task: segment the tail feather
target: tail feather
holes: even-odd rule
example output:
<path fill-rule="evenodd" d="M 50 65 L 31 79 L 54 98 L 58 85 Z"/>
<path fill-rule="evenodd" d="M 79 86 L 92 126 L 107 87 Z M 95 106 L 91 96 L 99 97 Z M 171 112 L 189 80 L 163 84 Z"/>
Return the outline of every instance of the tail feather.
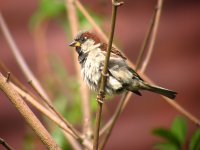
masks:
<path fill-rule="evenodd" d="M 171 99 L 175 99 L 176 97 L 177 92 L 163 88 L 158 86 L 154 86 L 147 84 L 145 84 L 145 86 L 144 90 L 146 90 L 156 93 L 160 94 L 167 97 Z"/>

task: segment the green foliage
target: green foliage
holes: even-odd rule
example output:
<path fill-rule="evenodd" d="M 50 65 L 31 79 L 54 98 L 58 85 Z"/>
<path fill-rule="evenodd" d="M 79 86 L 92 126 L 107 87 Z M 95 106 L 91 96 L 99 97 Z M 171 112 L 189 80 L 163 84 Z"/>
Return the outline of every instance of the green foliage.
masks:
<path fill-rule="evenodd" d="M 161 146 L 165 147 L 169 147 L 169 145 L 170 145 L 175 148 L 178 149 L 182 148 L 181 147 L 179 140 L 178 140 L 176 135 L 170 130 L 161 128 L 158 128 L 154 130 L 153 133 L 153 134 L 158 136 L 161 137 L 167 141 L 168 142 L 164 143 L 162 144 L 164 145 L 160 144 L 156 147 L 163 147 Z"/>
<path fill-rule="evenodd" d="M 171 143 L 159 143 L 161 144 L 156 144 L 154 148 L 154 149 L 159 150 L 180 150 L 176 148 L 178 147 L 176 146 Z"/>
<path fill-rule="evenodd" d="M 190 142 L 189 146 L 189 150 L 200 150 L 200 129 L 198 129 L 193 135 Z"/>
<path fill-rule="evenodd" d="M 186 122 L 183 118 L 177 117 L 173 122 L 171 128 L 171 132 L 176 136 L 176 140 L 177 138 L 180 146 L 183 144 L 184 144 L 186 138 L 187 128 Z"/>
<path fill-rule="evenodd" d="M 157 143 L 154 147 L 155 149 L 160 150 L 182 150 L 185 145 L 187 129 L 187 126 L 186 121 L 182 118 L 181 117 L 177 117 L 173 122 L 170 129 L 158 128 L 157 128 L 153 130 L 153 134 L 164 139 L 164 142 L 160 143 Z M 192 150 L 200 150 L 200 129 L 198 129 L 194 134 L 191 139 L 189 146 L 189 149 Z"/>

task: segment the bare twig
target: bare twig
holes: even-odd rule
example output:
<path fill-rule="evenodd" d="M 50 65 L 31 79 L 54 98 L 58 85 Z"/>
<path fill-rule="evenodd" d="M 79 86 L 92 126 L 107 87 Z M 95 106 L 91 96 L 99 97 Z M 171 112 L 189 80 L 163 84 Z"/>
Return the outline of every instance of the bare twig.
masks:
<path fill-rule="evenodd" d="M 121 99 L 119 104 L 118 105 L 118 106 L 114 114 L 110 120 L 104 125 L 100 131 L 100 136 L 101 136 L 107 131 L 108 131 L 109 128 L 114 128 L 110 126 L 113 126 L 116 122 L 116 121 L 126 105 L 124 105 L 128 102 L 126 101 L 129 100 L 132 94 L 131 92 L 126 92 Z M 102 144 L 101 148 L 103 146 L 103 142 L 102 140 Z M 111 133 L 106 133 L 109 134 Z M 106 138 L 105 136 L 104 138 Z"/>
<path fill-rule="evenodd" d="M 74 150 L 82 150 L 82 145 L 81 147 L 80 143 L 77 142 L 74 138 L 75 137 L 73 137 L 66 132 L 62 130 L 64 129 L 60 130 L 62 131 L 66 139 L 68 139 L 68 141 L 69 141 L 71 145 Z M 84 146 L 88 148 L 86 149 L 89 149 L 89 146 L 88 145 Z"/>
<path fill-rule="evenodd" d="M 15 89 L 20 95 L 20 96 L 31 104 L 37 109 L 41 112 L 47 117 L 51 120 L 55 122 L 58 126 L 73 136 L 73 137 L 78 138 L 76 134 L 74 134 L 64 122 L 54 114 L 50 111 L 47 109 L 42 105 L 38 102 L 31 96 L 27 93 L 22 90 L 18 87 L 16 85 L 12 84 L 12 85 Z"/>
<path fill-rule="evenodd" d="M 6 141 L 1 138 L 0 139 L 0 144 L 6 148 L 8 150 L 13 150 L 13 149 Z"/>
<path fill-rule="evenodd" d="M 196 124 L 196 125 L 200 126 L 200 120 L 188 111 L 177 102 L 170 99 L 161 95 L 164 100 L 173 107 L 174 107 L 174 109 L 181 113 L 183 115 L 189 120 Z M 155 84 L 149 77 L 142 75 L 144 76 L 142 76 L 144 80 L 151 84 L 155 85 Z M 138 72 L 139 74 L 141 73 L 139 72 Z"/>
<path fill-rule="evenodd" d="M 82 136 L 81 137 L 77 137 L 66 125 L 63 121 L 52 113 L 52 111 L 48 111 L 51 109 L 48 109 L 48 110 L 38 102 L 37 101 L 35 96 L 27 90 L 26 89 L 18 80 L 15 76 L 12 76 L 12 80 L 19 86 L 17 87 L 16 85 L 12 84 L 12 85 L 15 89 L 20 95 L 20 96 L 31 104 L 37 109 L 44 115 L 51 120 L 61 128 L 61 130 L 66 138 L 69 142 L 73 148 L 73 149 L 80 150 L 82 149 L 80 145 L 75 139 L 81 139 L 80 142 L 83 141 Z M 91 149 L 92 146 L 90 142 L 86 141 L 82 144 L 89 149 Z M 8 70 L 6 66 L 1 62 L 0 63 L 0 68 L 1 68 L 7 72 L 8 72 Z"/>
<path fill-rule="evenodd" d="M 156 7 L 155 8 L 155 18 L 152 19 L 154 20 L 152 26 L 151 39 L 149 43 L 149 46 L 146 57 L 143 62 L 142 66 L 140 70 L 142 72 L 144 72 L 150 60 L 153 50 L 154 44 L 155 46 L 155 41 L 157 33 L 158 27 L 160 21 L 160 17 L 162 8 L 163 0 L 158 0 L 157 3 Z"/>
<path fill-rule="evenodd" d="M 61 120 L 62 121 L 72 130 L 77 137 L 78 133 L 63 117 L 56 111 L 52 105 L 51 100 L 50 102 L 49 98 L 43 89 L 40 84 L 34 76 L 30 69 L 28 68 L 27 64 L 26 64 L 24 59 L 20 53 L 19 50 L 14 41 L 12 38 L 11 34 L 10 34 L 8 29 L 5 23 L 1 14 L 0 15 L 0 24 L 5 37 L 6 38 L 13 53 L 18 63 L 26 77 L 29 82 L 31 82 L 32 87 L 34 88 L 43 100 L 55 113 Z"/>
<path fill-rule="evenodd" d="M 142 62 L 143 56 L 144 58 L 145 51 L 147 48 L 149 41 L 150 40 L 153 29 L 155 22 L 156 16 L 159 16 L 155 14 L 159 13 L 158 12 L 157 10 L 159 9 L 154 9 L 153 17 L 151 18 L 150 25 L 145 37 L 144 41 L 143 41 L 141 49 L 140 49 L 138 57 L 136 62 L 135 69 L 136 70 L 138 70 Z M 163 7 L 160 7 L 160 11 L 162 8 Z"/>
<path fill-rule="evenodd" d="M 9 79 L 13 82 L 23 90 L 27 92 L 28 92 L 22 83 L 16 78 L 5 65 L 0 59 L 0 69 L 5 72 L 10 72 L 10 74 L 12 74 L 12 78 Z M 33 94 L 29 92 L 30 95 L 34 97 L 34 95 Z"/>
<path fill-rule="evenodd" d="M 37 109 L 41 112 L 51 120 L 57 124 L 61 129 L 64 135 L 74 149 L 80 150 L 80 144 L 73 138 L 77 139 L 79 139 L 82 137 L 77 137 L 67 126 L 64 121 L 57 117 L 58 115 L 55 112 L 53 113 L 52 109 L 48 109 L 48 110 L 38 102 L 36 100 L 37 98 L 24 87 L 23 84 L 21 84 L 15 76 L 12 76 L 12 80 L 18 85 L 18 87 L 12 83 L 11 83 L 12 85 L 15 89 L 20 95 L 22 98 L 26 100 L 30 103 Z M 6 72 L 9 72 L 8 68 L 0 61 L 0 68 Z M 47 103 L 47 106 L 50 105 L 49 108 L 53 107 L 52 106 L 46 102 L 44 103 Z M 89 147 L 90 147 L 90 145 L 86 143 L 87 145 L 84 146 Z M 56 114 L 57 116 L 55 116 Z M 50 110 L 52 111 L 49 111 Z"/>
<path fill-rule="evenodd" d="M 37 93 L 42 99 L 45 104 L 57 115 L 60 120 L 66 124 L 66 125 L 73 133 L 77 138 L 82 136 L 80 134 L 65 118 L 54 108 L 54 106 L 52 104 L 48 103 L 48 101 L 42 97 L 42 94 L 41 96 L 37 89 L 35 89 L 34 85 L 33 87 L 31 80 L 29 83 L 35 91 L 36 93 L 37 91 Z"/>
<path fill-rule="evenodd" d="M 98 150 L 99 136 L 99 132 L 101 120 L 101 116 L 102 112 L 103 103 L 105 95 L 105 87 L 107 80 L 107 73 L 108 65 L 110 57 L 110 53 L 111 51 L 112 45 L 114 34 L 116 20 L 117 8 L 123 4 L 123 2 L 117 2 L 117 0 L 113 0 L 112 3 L 112 13 L 111 28 L 110 37 L 109 39 L 107 52 L 104 64 L 104 66 L 101 78 L 100 87 L 99 92 L 97 97 L 98 105 L 97 111 L 96 114 L 96 122 L 94 134 L 93 150 Z"/>
<path fill-rule="evenodd" d="M 37 109 L 44 115 L 51 120 L 62 129 L 62 133 L 63 132 L 66 137 L 67 135 L 67 139 L 69 139 L 69 141 L 74 142 L 74 140 L 71 141 L 71 137 L 72 137 L 79 140 L 79 141 L 83 141 L 83 136 L 77 137 L 78 136 L 74 134 L 68 126 L 66 126 L 66 124 L 57 116 L 43 106 L 38 102 L 37 101 L 37 100 L 30 95 L 24 91 L 20 89 L 20 88 L 13 84 L 12 85 L 16 91 L 20 94 L 21 97 L 27 101 Z M 86 142 L 85 146 L 89 149 L 92 149 L 89 147 L 91 147 L 89 142 Z M 73 147 L 77 147 L 77 141 L 76 144 L 72 144 Z M 70 134 L 70 138 L 69 136 Z"/>
<path fill-rule="evenodd" d="M 33 113 L 27 105 L 16 91 L 11 85 L 9 82 L 6 82 L 6 78 L 1 74 L 0 75 L 0 89 L 6 94 L 9 99 L 21 114 L 24 118 L 25 120 L 37 135 L 40 139 L 45 145 L 48 149 L 53 150 L 60 150 L 60 148 L 55 142 L 51 136 L 45 128 L 38 119 Z"/>
<path fill-rule="evenodd" d="M 12 37 L 10 31 L 9 33 L 8 27 L 7 27 L 2 15 L 0 11 L 0 27 L 2 30 L 3 34 L 5 37 L 16 60 L 22 71 L 26 77 L 29 82 L 31 80 L 33 82 L 33 86 L 35 86 L 44 98 L 48 100 L 50 103 L 49 98 L 38 81 L 29 68 L 20 52 L 20 51 L 17 46 Z"/>
<path fill-rule="evenodd" d="M 91 139 L 92 132 L 91 125 L 91 115 L 90 108 L 89 95 L 89 91 L 82 79 L 80 75 L 80 66 L 77 61 L 75 61 L 75 65 L 76 71 L 78 78 L 78 80 L 80 84 L 80 94 L 82 98 L 81 100 L 82 104 L 83 120 L 83 133 L 86 137 L 87 139 Z M 78 22 L 76 8 L 74 5 L 74 0 L 66 0 L 66 5 L 68 12 L 68 16 L 71 29 L 72 35 L 74 38 L 78 31 Z M 76 60 L 77 55 L 74 50 L 73 55 L 74 60 Z"/>
<path fill-rule="evenodd" d="M 156 9 L 154 12 L 149 29 L 146 36 L 141 49 L 140 52 L 139 56 L 137 60 L 136 67 L 135 67 L 137 72 L 140 63 L 141 63 L 144 53 L 145 49 L 147 48 L 148 42 L 152 45 L 151 46 L 147 51 L 148 53 L 150 50 L 152 54 L 153 48 L 153 44 L 154 46 L 156 35 L 155 37 L 158 28 L 158 24 L 159 22 L 162 5 L 162 0 L 158 0 L 157 7 L 157 8 L 159 7 L 161 9 Z M 122 111 L 125 107 L 128 102 L 129 102 L 131 95 L 131 93 L 130 92 L 126 92 L 122 98 L 113 116 L 108 123 L 109 123 L 109 127 L 108 125 L 106 125 L 107 129 L 107 131 L 105 135 L 101 144 L 101 148 L 99 149 L 103 149 L 110 136 L 111 133 L 117 120 L 117 119 Z M 102 131 L 106 131 L 105 128 L 103 128 L 104 130 Z M 144 69 L 146 69 L 146 65 Z M 150 57 L 147 58 L 150 59 Z M 149 56 L 151 56 L 150 54 Z"/>

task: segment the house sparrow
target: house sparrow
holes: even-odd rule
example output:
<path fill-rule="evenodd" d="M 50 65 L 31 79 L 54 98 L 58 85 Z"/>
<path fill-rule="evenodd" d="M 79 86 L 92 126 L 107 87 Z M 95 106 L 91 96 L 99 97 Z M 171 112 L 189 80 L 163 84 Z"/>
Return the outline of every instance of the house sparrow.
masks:
<path fill-rule="evenodd" d="M 112 46 L 110 58 L 108 66 L 108 72 L 107 83 L 105 87 L 105 92 L 110 95 L 119 94 L 126 91 L 130 91 L 136 94 L 141 96 L 140 90 L 145 90 L 160 94 L 167 97 L 171 99 L 175 99 L 177 93 L 173 91 L 157 86 L 151 85 L 145 82 L 126 62 L 126 57 L 122 55 L 123 54 Z M 68 45 L 76 48 L 75 49 L 78 54 L 78 60 L 81 66 L 81 74 L 85 82 L 86 82 L 90 89 L 97 91 L 99 90 L 102 71 L 103 70 L 106 53 L 107 48 L 107 44 L 101 42 L 99 38 L 95 34 L 88 31 L 80 31 L 77 35 L 72 43 Z"/>

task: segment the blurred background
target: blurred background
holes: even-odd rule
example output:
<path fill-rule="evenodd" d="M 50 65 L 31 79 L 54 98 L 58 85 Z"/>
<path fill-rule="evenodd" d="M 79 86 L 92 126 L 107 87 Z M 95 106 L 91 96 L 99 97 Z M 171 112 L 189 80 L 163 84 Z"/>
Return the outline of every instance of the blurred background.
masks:
<path fill-rule="evenodd" d="M 67 109 L 76 98 L 74 106 L 79 106 L 79 98 L 69 94 L 70 91 L 77 90 L 78 85 L 73 85 L 75 71 L 74 66 L 74 61 L 78 61 L 72 59 L 72 49 L 68 48 L 68 44 L 72 39 L 68 23 L 65 19 L 65 13 L 58 15 L 56 13 L 49 17 L 50 19 L 41 23 L 41 19 L 45 20 L 42 15 L 38 15 L 39 9 L 45 1 L 23 0 L 8 1 L 0 0 L 0 9 L 17 45 L 31 69 L 40 81 L 52 99 L 55 99 L 56 106 L 63 103 L 67 105 L 62 111 L 69 111 Z M 200 2 L 196 0 L 175 0 L 166 0 L 163 5 L 163 9 L 153 54 L 145 74 L 157 84 L 167 88 L 178 92 L 176 101 L 186 108 L 191 113 L 200 118 L 200 72 L 199 68 L 200 62 Z M 153 149 L 153 145 L 161 139 L 152 135 L 153 128 L 162 127 L 169 128 L 175 117 L 181 115 L 158 95 L 146 92 L 143 92 L 143 97 L 134 96 L 125 110 L 120 117 L 106 146 L 106 149 L 141 149 L 139 150 Z M 148 28 L 156 0 L 147 1 L 143 0 L 127 0 L 118 12 L 115 36 L 115 42 L 129 57 L 131 61 L 135 63 Z M 19 150 L 24 147 L 24 140 L 30 132 L 23 119 L 4 94 L 0 91 L 0 137 L 6 140 L 14 149 Z M 90 1 L 90 0 L 81 1 L 88 10 L 94 15 L 96 20 L 104 30 L 108 33 L 111 13 L 111 6 L 110 2 L 103 0 Z M 28 87 L 26 80 L 15 60 L 4 37 L 0 31 L 0 59 L 15 76 Z M 108 120 L 113 113 L 119 101 L 119 96 L 105 103 L 104 115 L 104 119 Z M 196 125 L 186 119 L 188 123 L 188 131 L 187 133 L 186 148 L 192 133 L 197 129 Z M 75 115 L 70 118 L 72 123 L 76 124 L 81 119 L 79 115 L 81 111 L 77 110 Z M 82 29 L 88 28 L 86 21 L 82 20 Z M 93 97 L 93 102 L 92 106 L 94 111 L 96 103 Z M 1 70 L 0 71 L 5 75 L 5 71 Z M 33 111 L 39 116 L 39 112 Z M 59 6 L 61 12 L 63 7 Z M 42 144 L 36 142 L 40 147 Z"/>

